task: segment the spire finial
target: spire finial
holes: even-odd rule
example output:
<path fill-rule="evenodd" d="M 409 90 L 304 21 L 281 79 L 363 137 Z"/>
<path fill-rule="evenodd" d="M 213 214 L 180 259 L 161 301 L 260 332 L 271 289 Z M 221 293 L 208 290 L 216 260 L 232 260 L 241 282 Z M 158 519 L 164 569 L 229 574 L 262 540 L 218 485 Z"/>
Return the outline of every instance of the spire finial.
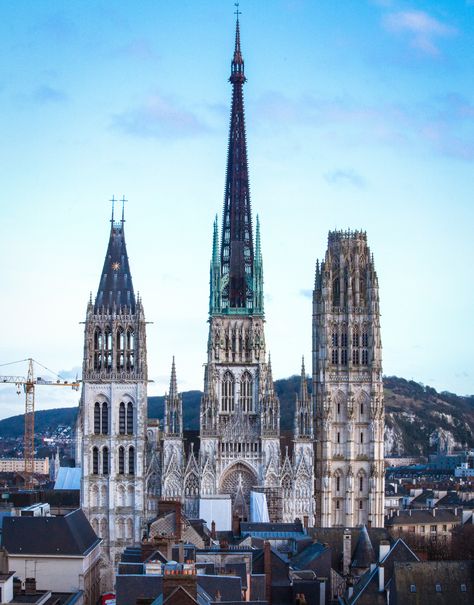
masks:
<path fill-rule="evenodd" d="M 120 200 L 122 203 L 122 216 L 121 220 L 122 224 L 125 222 L 124 215 L 124 210 L 125 204 L 128 200 L 126 199 L 124 195 L 123 195 L 121 200 Z"/>
<path fill-rule="evenodd" d="M 178 392 L 177 385 L 176 368 L 175 363 L 175 357 L 173 354 L 172 361 L 171 375 L 170 384 L 169 395 L 171 399 L 177 396 Z"/>
<path fill-rule="evenodd" d="M 303 380 L 305 377 L 305 371 L 304 354 L 302 357 L 302 364 L 301 373 Z"/>
<path fill-rule="evenodd" d="M 239 16 L 242 13 L 239 9 L 239 2 L 235 3 L 236 9 L 235 13 L 236 15 L 236 22 L 235 45 L 234 53 L 232 63 L 231 75 L 230 80 L 232 84 L 238 83 L 242 84 L 245 82 L 244 69 L 244 63 L 241 51 L 240 33 L 240 29 Z"/>
<path fill-rule="evenodd" d="M 111 199 L 109 200 L 112 204 L 112 208 L 111 221 L 112 225 L 114 222 L 114 210 L 115 202 L 117 201 L 113 195 Z"/>

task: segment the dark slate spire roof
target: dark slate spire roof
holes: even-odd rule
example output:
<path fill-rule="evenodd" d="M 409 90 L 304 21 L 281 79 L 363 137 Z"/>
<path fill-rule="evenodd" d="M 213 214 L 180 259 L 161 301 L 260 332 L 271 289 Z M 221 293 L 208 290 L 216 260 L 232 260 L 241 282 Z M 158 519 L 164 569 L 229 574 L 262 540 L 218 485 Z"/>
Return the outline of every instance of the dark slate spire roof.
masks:
<path fill-rule="evenodd" d="M 355 568 L 360 569 L 365 568 L 369 568 L 371 564 L 376 562 L 375 553 L 366 526 L 362 526 L 353 556 L 351 564 L 351 568 Z"/>
<path fill-rule="evenodd" d="M 110 237 L 94 308 L 94 312 L 100 312 L 102 308 L 110 310 L 126 307 L 130 310 L 132 314 L 135 313 L 136 304 L 125 241 L 124 228 L 124 222 L 123 213 L 121 222 L 115 222 L 112 213 Z"/>
<path fill-rule="evenodd" d="M 252 231 L 252 221 L 249 186 L 243 94 L 243 85 L 246 80 L 240 42 L 240 25 L 237 17 L 234 55 L 232 60 L 230 81 L 233 88 L 225 191 L 221 250 L 221 259 L 222 275 L 229 275 L 228 284 L 223 293 L 229 308 L 243 308 L 252 304 L 252 280 L 254 268 L 254 255 Z"/>

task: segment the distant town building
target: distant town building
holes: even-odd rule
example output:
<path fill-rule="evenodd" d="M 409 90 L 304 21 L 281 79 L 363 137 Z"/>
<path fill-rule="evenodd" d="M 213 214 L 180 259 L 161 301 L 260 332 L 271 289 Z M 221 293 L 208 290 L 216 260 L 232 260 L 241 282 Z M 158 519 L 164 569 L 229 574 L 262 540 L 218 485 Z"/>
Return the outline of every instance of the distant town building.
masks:
<path fill-rule="evenodd" d="M 25 471 L 25 462 L 23 458 L 0 458 L 0 473 L 5 473 L 18 472 L 20 473 Z M 34 463 L 34 473 L 44 475 L 49 475 L 50 469 L 49 458 L 45 457 L 47 458 L 41 459 L 35 458 Z"/>

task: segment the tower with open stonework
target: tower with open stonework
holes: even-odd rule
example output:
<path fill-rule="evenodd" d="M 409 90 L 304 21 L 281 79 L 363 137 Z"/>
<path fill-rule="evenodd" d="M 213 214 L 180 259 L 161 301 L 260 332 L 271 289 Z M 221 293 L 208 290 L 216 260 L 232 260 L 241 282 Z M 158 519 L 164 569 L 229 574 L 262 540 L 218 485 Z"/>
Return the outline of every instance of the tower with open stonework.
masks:
<path fill-rule="evenodd" d="M 78 420 L 79 439 L 77 457 L 82 467 L 81 506 L 96 532 L 103 540 L 103 547 L 111 562 L 115 561 L 125 546 L 140 542 L 145 515 L 145 450 L 147 411 L 147 379 L 146 324 L 142 303 L 134 292 L 125 241 L 123 211 L 121 221 L 116 221 L 112 215 L 108 246 L 95 302 L 90 300 L 87 307 L 84 334 L 83 383 Z"/>
<path fill-rule="evenodd" d="M 363 524 L 374 527 L 384 527 L 384 456 L 383 447 L 384 415 L 378 278 L 364 231 L 335 231 L 329 233 L 327 251 L 323 262 L 317 264 L 313 300 L 313 389 L 316 414 L 316 524 L 323 527 L 344 526 L 352 527 Z"/>
<path fill-rule="evenodd" d="M 274 390 L 271 367 L 267 359 L 264 325 L 263 292 L 263 271 L 258 218 L 254 232 L 250 199 L 243 95 L 243 87 L 246 80 L 240 42 L 240 26 L 237 18 L 234 56 L 231 65 L 232 103 L 222 228 L 220 239 L 217 218 L 214 224 L 210 279 L 209 333 L 203 395 L 200 412 L 200 497 L 229 493 L 233 499 L 234 512 L 242 518 L 248 517 L 248 503 L 250 490 L 256 486 L 269 492 L 280 489 L 280 425 L 279 402 Z M 274 509 L 273 516 L 280 517 L 282 512 Z"/>

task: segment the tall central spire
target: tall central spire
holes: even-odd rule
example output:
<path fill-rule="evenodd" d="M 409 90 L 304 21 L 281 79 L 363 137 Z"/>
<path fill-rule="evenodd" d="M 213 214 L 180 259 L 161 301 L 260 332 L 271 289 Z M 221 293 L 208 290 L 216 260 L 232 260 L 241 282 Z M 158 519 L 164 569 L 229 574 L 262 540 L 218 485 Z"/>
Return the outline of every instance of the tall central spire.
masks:
<path fill-rule="evenodd" d="M 221 267 L 223 280 L 222 303 L 230 309 L 237 308 L 253 309 L 254 251 L 253 247 L 252 224 L 247 158 L 243 94 L 243 85 L 246 80 L 244 73 L 244 63 L 241 52 L 239 19 L 237 14 L 234 56 L 232 61 L 230 81 L 233 88 L 224 205 L 221 251 Z"/>

